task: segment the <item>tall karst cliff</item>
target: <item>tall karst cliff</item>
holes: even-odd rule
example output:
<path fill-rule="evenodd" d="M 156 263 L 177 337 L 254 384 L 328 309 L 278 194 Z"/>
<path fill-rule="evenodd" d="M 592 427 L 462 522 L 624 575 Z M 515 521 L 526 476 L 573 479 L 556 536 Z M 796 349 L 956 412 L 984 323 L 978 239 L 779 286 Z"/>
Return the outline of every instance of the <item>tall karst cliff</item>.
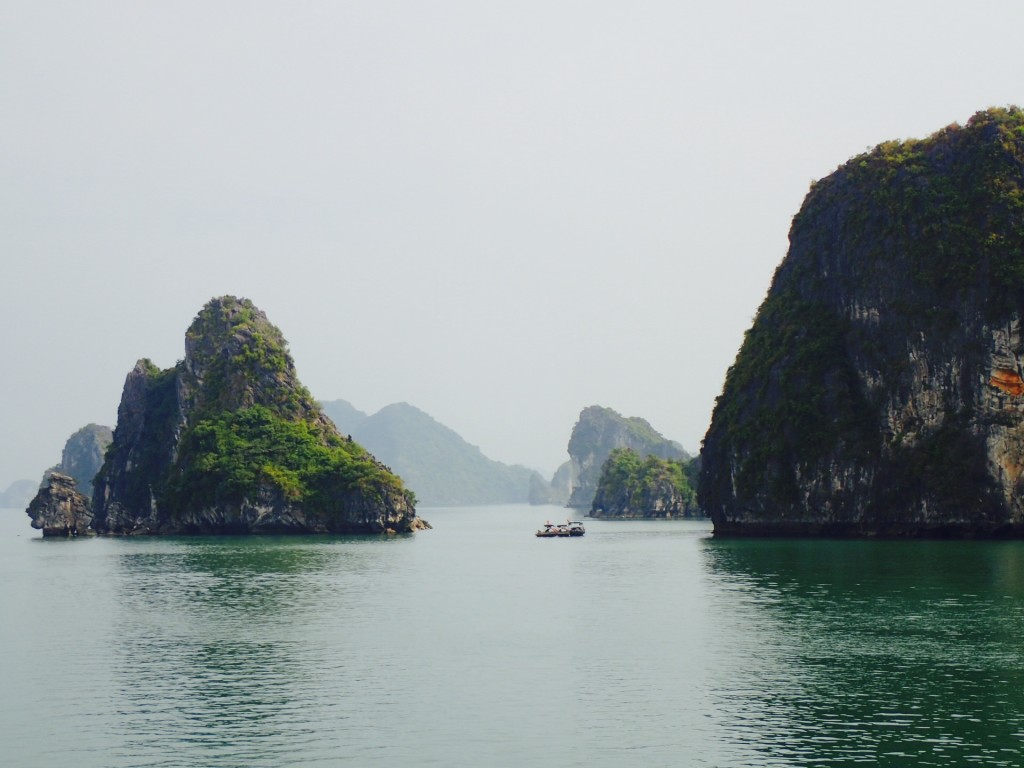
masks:
<path fill-rule="evenodd" d="M 583 409 L 570 437 L 568 447 L 571 463 L 572 490 L 567 506 L 574 508 L 590 509 L 597 490 L 602 467 L 615 448 L 630 448 L 642 457 L 652 455 L 664 459 L 688 459 L 689 457 L 679 444 L 663 437 L 644 419 L 637 417 L 624 417 L 612 409 L 594 405 Z"/>
<path fill-rule="evenodd" d="M 76 489 L 86 497 L 91 497 L 93 490 L 92 482 L 103 463 L 106 450 L 114 438 L 110 427 L 94 424 L 87 424 L 69 437 L 62 452 L 61 462 L 45 472 L 41 486 L 46 486 L 52 473 L 57 473 L 69 476 L 75 481 Z"/>
<path fill-rule="evenodd" d="M 852 160 L 812 187 L 790 230 L 790 248 L 726 378 L 703 444 L 698 500 L 714 521 L 716 533 L 739 534 L 997 536 L 1024 536 L 1024 346 L 1024 113 L 1013 107 L 977 113 L 964 127 L 952 125 L 923 140 L 888 142 Z"/>
<path fill-rule="evenodd" d="M 184 360 L 164 371 L 141 359 L 126 378 L 112 443 L 94 486 L 92 528 L 101 533 L 335 532 L 344 533 L 403 532 L 426 526 L 415 514 L 412 495 L 398 478 L 359 445 L 341 436 L 298 380 L 282 334 L 250 301 L 227 296 L 212 300 L 200 311 L 186 334 Z"/>

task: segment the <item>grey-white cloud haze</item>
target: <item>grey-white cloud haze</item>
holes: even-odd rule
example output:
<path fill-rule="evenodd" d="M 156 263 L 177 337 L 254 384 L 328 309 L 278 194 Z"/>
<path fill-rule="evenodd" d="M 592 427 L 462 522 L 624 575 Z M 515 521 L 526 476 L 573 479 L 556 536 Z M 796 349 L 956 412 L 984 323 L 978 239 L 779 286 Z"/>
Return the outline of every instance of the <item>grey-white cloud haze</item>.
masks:
<path fill-rule="evenodd" d="M 0 490 L 57 462 L 66 437 L 90 421 L 113 426 L 124 377 L 141 356 L 167 368 L 183 356 L 184 331 L 207 299 L 224 293 L 248 297 L 284 332 L 303 383 L 320 399 L 344 398 L 368 413 L 400 400 L 421 408 L 496 459 L 552 472 L 560 462 L 580 409 L 598 403 L 644 419 L 696 452 L 727 369 L 786 249 L 788 228 L 811 182 L 882 140 L 923 136 L 987 107 L 1024 102 L 1019 38 L 1024 8 L 1019 2 L 606 2 L 411 2 L 29 2 L 0 0 L 0 224 L 3 396 L 0 400 Z"/>

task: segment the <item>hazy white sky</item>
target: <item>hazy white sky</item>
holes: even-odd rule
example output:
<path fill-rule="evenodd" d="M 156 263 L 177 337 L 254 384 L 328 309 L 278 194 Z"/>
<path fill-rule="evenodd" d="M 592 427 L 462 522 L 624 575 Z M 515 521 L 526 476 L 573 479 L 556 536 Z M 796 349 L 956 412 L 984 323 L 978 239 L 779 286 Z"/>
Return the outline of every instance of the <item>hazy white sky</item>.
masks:
<path fill-rule="evenodd" d="M 113 425 L 125 375 L 140 356 L 168 368 L 184 355 L 183 332 L 208 298 L 228 293 L 251 298 L 286 335 L 302 382 L 320 399 L 344 398 L 368 412 L 405 400 L 454 429 L 493 458 L 550 472 L 561 462 L 579 410 L 594 403 L 646 418 L 665 435 L 697 451 L 724 375 L 787 247 L 788 228 L 811 182 L 879 141 L 925 135 L 987 107 L 1024 102 L 1020 41 L 1024 2 L 780 2 L 402 0 L 254 2 L 0 0 L 0 355 L 4 368 L 0 416 L 0 490 L 57 462 L 66 437 L 89 421 Z"/>

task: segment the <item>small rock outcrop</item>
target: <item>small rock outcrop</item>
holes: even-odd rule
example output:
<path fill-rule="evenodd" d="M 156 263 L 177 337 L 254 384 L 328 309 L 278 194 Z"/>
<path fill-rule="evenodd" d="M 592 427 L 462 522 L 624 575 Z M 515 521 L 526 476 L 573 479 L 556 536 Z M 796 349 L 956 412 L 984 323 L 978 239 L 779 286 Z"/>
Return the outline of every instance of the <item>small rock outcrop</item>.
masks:
<path fill-rule="evenodd" d="M 430 527 L 415 514 L 414 497 L 400 478 L 350 438 L 343 438 L 298 379 L 282 333 L 249 300 L 226 296 L 212 300 L 201 310 L 186 333 L 185 358 L 165 371 L 143 358 L 126 377 L 112 443 L 97 478 L 93 498 L 93 528 L 100 533 L 123 534 L 254 533 L 402 533 Z"/>
<path fill-rule="evenodd" d="M 615 448 L 630 448 L 643 457 L 650 455 L 665 459 L 689 459 L 688 455 L 678 443 L 666 439 L 645 420 L 638 417 L 625 418 L 612 409 L 594 405 L 583 409 L 574 428 L 568 445 L 573 481 L 573 487 L 566 506 L 574 508 L 590 509 L 594 500 L 602 467 Z"/>
<path fill-rule="evenodd" d="M 851 160 L 811 188 L 790 229 L 790 248 L 728 374 L 703 443 L 699 498 L 719 534 L 748 535 L 937 536 L 1024 536 L 1024 111 L 1012 108 L 979 112 L 965 126 L 951 125 L 926 139 L 887 142 Z"/>
<path fill-rule="evenodd" d="M 663 459 L 650 455 L 644 458 L 630 448 L 616 448 L 603 465 L 594 500 L 589 513 L 590 517 L 612 519 L 698 518 L 704 516 L 696 504 L 696 494 L 691 484 L 688 469 L 693 460 Z"/>
<path fill-rule="evenodd" d="M 44 485 L 30 503 L 27 512 L 31 520 L 31 527 L 42 530 L 43 537 L 75 537 L 89 534 L 93 516 L 91 511 L 89 499 L 77 490 L 75 480 L 70 476 L 55 472 L 50 474 Z"/>

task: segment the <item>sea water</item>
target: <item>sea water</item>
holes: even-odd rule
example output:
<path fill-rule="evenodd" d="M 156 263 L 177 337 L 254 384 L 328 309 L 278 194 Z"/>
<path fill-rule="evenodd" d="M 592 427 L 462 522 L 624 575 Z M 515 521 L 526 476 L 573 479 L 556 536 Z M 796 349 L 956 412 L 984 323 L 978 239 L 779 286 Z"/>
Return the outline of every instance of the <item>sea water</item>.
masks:
<path fill-rule="evenodd" d="M 553 507 L 506 506 L 420 510 L 435 529 L 399 537 L 219 537 L 42 539 L 21 510 L 0 510 L 0 765 L 55 768 L 313 766 L 846 766 L 1019 766 L 1024 762 L 1024 542 L 720 541 L 703 521 L 587 521 L 583 538 L 537 539 L 532 532 L 546 520 L 565 520 L 566 510 Z"/>

